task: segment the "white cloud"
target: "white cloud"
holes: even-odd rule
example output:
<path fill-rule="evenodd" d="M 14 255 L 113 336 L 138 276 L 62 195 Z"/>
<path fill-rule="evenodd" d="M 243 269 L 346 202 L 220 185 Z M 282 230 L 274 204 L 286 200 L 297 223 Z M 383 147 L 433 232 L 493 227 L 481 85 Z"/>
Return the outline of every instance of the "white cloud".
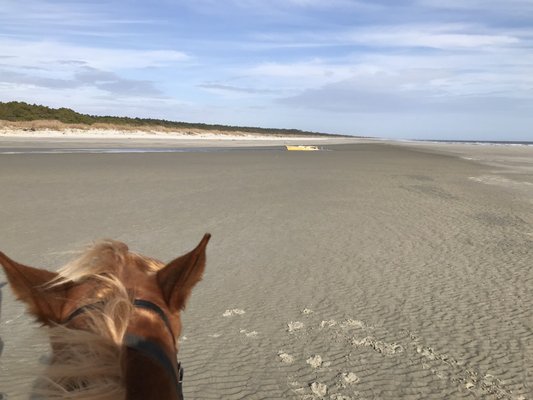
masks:
<path fill-rule="evenodd" d="M 254 88 L 250 87 L 244 87 L 232 85 L 216 83 L 203 83 L 198 85 L 198 87 L 214 93 L 238 98 L 243 97 L 248 97 L 259 94 L 266 95 L 272 95 L 276 93 L 275 91 L 267 89 Z"/>
<path fill-rule="evenodd" d="M 496 13 L 517 14 L 533 10 L 533 2 L 530 0 L 518 0 L 492 1 L 488 2 L 485 0 L 448 0 L 444 1 L 440 0 L 417 0 L 416 3 L 421 6 L 430 7 L 441 9 L 473 10 Z"/>
<path fill-rule="evenodd" d="M 356 7 L 364 7 L 366 8 L 372 6 L 368 2 L 353 0 L 270 0 L 270 3 L 274 4 L 283 5 L 291 5 L 301 7 L 326 8 L 333 8 Z"/>
<path fill-rule="evenodd" d="M 25 93 L 33 93 L 36 99 L 43 97 L 42 93 L 48 92 L 65 101 L 81 94 L 83 90 L 90 96 L 93 102 L 98 102 L 98 96 L 114 95 L 116 102 L 128 98 L 162 98 L 164 94 L 151 79 L 152 75 L 143 74 L 143 69 L 181 65 L 191 60 L 185 53 L 169 50 L 149 50 L 113 49 L 83 46 L 51 41 L 28 41 L 7 39 L 0 41 L 0 83 L 11 92 L 12 97 Z M 137 78 L 123 77 L 126 70 Z"/>
<path fill-rule="evenodd" d="M 79 32 L 88 32 L 80 28 L 90 28 L 101 31 L 104 29 L 116 32 L 116 27 L 122 25 L 138 25 L 155 24 L 155 20 L 140 18 L 126 18 L 122 15 L 118 16 L 113 16 L 110 2 L 104 2 L 100 5 L 93 2 L 58 0 L 53 1 L 47 0 L 2 0 L 2 6 L 0 10 L 0 23 L 4 28 L 12 28 L 16 30 L 22 30 L 38 26 L 42 29 L 62 30 L 67 27 L 75 28 Z M 105 32 L 95 32 L 95 34 L 105 34 Z"/>
<path fill-rule="evenodd" d="M 462 33 L 458 32 L 440 32 L 435 30 L 430 27 L 420 28 L 406 26 L 398 28 L 396 27 L 390 28 L 386 27 L 375 29 L 371 31 L 357 31 L 350 35 L 349 40 L 354 43 L 376 46 L 395 47 L 426 47 L 438 49 L 454 49 L 469 48 L 478 49 L 482 47 L 488 47 L 514 45 L 520 43 L 520 39 L 509 35 L 495 34 Z"/>
<path fill-rule="evenodd" d="M 2 63 L 17 67 L 29 65 L 45 67 L 53 65 L 57 66 L 64 60 L 73 60 L 85 63 L 91 67 L 110 70 L 123 69 L 130 69 L 165 66 L 182 63 L 191 60 L 189 56 L 182 52 L 171 50 L 142 50 L 96 47 L 75 45 L 53 41 L 28 41 L 5 39 L 0 42 L 0 54 L 11 57 Z"/>
<path fill-rule="evenodd" d="M 316 79 L 318 83 L 342 79 L 352 75 L 357 67 L 348 65 L 337 65 L 317 60 L 313 60 L 308 62 L 284 63 L 268 63 L 260 64 L 249 69 L 246 74 L 254 75 L 260 77 L 272 77 L 276 78 L 289 79 L 294 82 L 302 79 L 308 82 L 311 79 Z"/>
<path fill-rule="evenodd" d="M 156 88 L 152 81 L 145 80 L 125 79 L 113 73 L 83 66 L 75 69 L 72 77 L 62 77 L 58 78 L 46 76 L 41 73 L 30 73 L 35 71 L 18 72 L 7 69 L 0 68 L 0 83 L 13 85 L 15 88 L 28 87 L 40 88 L 45 90 L 62 92 L 69 89 L 93 87 L 99 90 L 104 94 L 111 94 L 117 97 L 129 97 L 133 96 L 150 97 L 154 98 L 163 96 L 162 92 Z"/>
<path fill-rule="evenodd" d="M 331 60 L 288 63 L 269 63 L 256 65 L 241 73 L 266 87 L 268 81 L 270 87 L 278 89 L 289 89 L 293 91 L 315 88 L 341 81 L 357 79 L 366 85 L 381 85 L 385 82 L 384 78 L 390 79 L 394 77 L 406 87 L 415 87 L 428 86 L 441 88 L 442 93 L 457 94 L 475 94 L 496 92 L 524 92 L 533 87 L 533 76 L 530 72 L 533 68 L 533 54 L 524 56 L 520 48 L 497 52 L 472 52 L 431 54 L 417 53 L 378 53 L 370 52 L 336 60 Z"/>
<path fill-rule="evenodd" d="M 126 10 L 119 0 L 107 2 L 56 0 L 4 0 L 0 9 L 0 99 L 17 99 L 57 106 L 68 106 L 91 113 L 125 113 L 214 122 L 283 125 L 313 129 L 314 124 L 324 124 L 322 130 L 341 122 L 348 127 L 356 112 L 359 121 L 364 114 L 370 128 L 372 116 L 393 115 L 399 120 L 399 111 L 421 116 L 467 111 L 495 115 L 503 110 L 516 117 L 527 114 L 533 98 L 533 30 L 524 23 L 533 10 L 533 1 L 431 0 L 394 1 L 348 0 L 166 0 L 149 3 L 137 2 Z M 183 105 L 185 98 L 203 105 Z M 184 114 L 177 114 L 173 106 L 179 106 Z M 396 129 L 396 124 L 389 123 L 389 131 Z M 417 124 L 414 116 L 408 123 Z"/>
<path fill-rule="evenodd" d="M 275 48 L 322 48 L 345 46 L 366 46 L 362 51 L 371 51 L 372 47 L 393 49 L 394 48 L 412 48 L 423 47 L 444 50 L 460 50 L 464 49 L 481 50 L 489 48 L 500 48 L 524 46 L 530 45 L 533 40 L 531 30 L 507 29 L 490 29 L 484 26 L 461 24 L 393 24 L 389 25 L 358 26 L 350 28 L 343 28 L 325 31 L 301 31 L 291 34 L 268 33 L 256 34 L 254 38 L 256 46 L 261 46 Z"/>
<path fill-rule="evenodd" d="M 255 13 L 269 9 L 272 11 L 275 9 L 300 8 L 310 8 L 327 9 L 351 7 L 355 7 L 374 8 L 371 2 L 352 0 L 227 0 L 221 8 L 221 2 L 214 0 L 191 0 L 185 2 L 191 7 L 206 10 L 210 8 L 213 12 L 220 11 L 220 9 L 226 10 L 237 7 L 241 9 L 250 11 Z"/>
<path fill-rule="evenodd" d="M 377 76 L 372 80 L 353 79 L 329 84 L 317 89 L 309 89 L 297 95 L 280 100 L 282 104 L 306 108 L 356 114 L 367 113 L 464 113 L 482 114 L 486 112 L 504 114 L 516 112 L 522 112 L 533 105 L 533 96 L 529 95 L 522 96 L 510 95 L 506 93 L 475 93 L 463 94 L 451 93 L 444 88 L 422 80 L 413 79 L 411 84 L 407 83 L 409 79 L 402 75 L 390 76 Z"/>
<path fill-rule="evenodd" d="M 479 27 L 458 24 L 433 26 L 396 26 L 387 28 L 377 27 L 363 28 L 350 33 L 332 34 L 323 40 L 330 41 L 365 43 L 369 47 L 355 51 L 350 56 L 281 63 L 264 63 L 250 67 L 243 75 L 251 76 L 263 85 L 268 80 L 271 86 L 287 94 L 278 100 L 286 107 L 352 114 L 370 114 L 407 112 L 412 113 L 463 113 L 470 112 L 477 115 L 484 113 L 500 114 L 504 112 L 520 115 L 533 105 L 533 54 L 523 51 L 530 41 L 524 33 L 501 34 L 497 32 L 475 33 L 484 31 Z M 389 46 L 391 50 L 381 51 L 374 47 L 381 44 Z M 431 47 L 437 50 L 420 51 L 417 46 Z"/>

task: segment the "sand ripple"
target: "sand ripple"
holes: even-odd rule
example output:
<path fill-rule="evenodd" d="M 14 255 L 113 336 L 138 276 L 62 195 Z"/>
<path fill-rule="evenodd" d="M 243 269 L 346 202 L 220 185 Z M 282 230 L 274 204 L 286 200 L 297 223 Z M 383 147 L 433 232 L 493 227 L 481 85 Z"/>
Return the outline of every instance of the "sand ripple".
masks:
<path fill-rule="evenodd" d="M 533 210 L 528 192 L 532 174 L 521 173 L 518 185 L 486 178 L 503 175 L 471 160 L 385 144 L 360 144 L 312 154 L 290 154 L 274 151 L 257 152 L 112 155 L 0 157 L 0 199 L 3 227 L 10 227 L 0 239 L 3 249 L 16 248 L 24 261 L 54 265 L 68 257 L 56 252 L 101 234 L 103 220 L 106 235 L 123 237 L 128 243 L 169 259 L 177 254 L 176 243 L 183 244 L 207 230 L 213 234 L 205 279 L 196 288 L 183 320 L 184 332 L 179 355 L 185 369 L 184 397 L 195 399 L 457 399 L 533 399 L 533 340 Z M 0 365 L 0 388 L 15 399 L 22 398 L 33 382 L 27 371 L 48 349 L 43 339 L 4 287 L 0 334 L 5 344 Z"/>

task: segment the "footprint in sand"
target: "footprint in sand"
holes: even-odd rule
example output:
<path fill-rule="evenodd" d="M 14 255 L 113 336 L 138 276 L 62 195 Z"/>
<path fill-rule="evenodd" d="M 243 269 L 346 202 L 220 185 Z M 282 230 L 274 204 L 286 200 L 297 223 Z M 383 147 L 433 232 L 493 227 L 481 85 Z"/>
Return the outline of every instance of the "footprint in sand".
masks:
<path fill-rule="evenodd" d="M 241 333 L 245 335 L 247 337 L 255 337 L 259 334 L 258 333 L 257 331 L 249 331 L 245 329 L 241 329 L 240 332 Z"/>
<path fill-rule="evenodd" d="M 347 373 L 346 372 L 340 374 L 340 377 L 343 383 L 348 384 L 354 384 L 358 382 L 359 382 L 359 378 L 355 373 L 351 372 Z"/>
<path fill-rule="evenodd" d="M 288 364 L 292 364 L 294 361 L 294 357 L 291 355 L 290 355 L 282 350 L 281 349 L 278 353 L 278 356 L 283 363 Z"/>
<path fill-rule="evenodd" d="M 362 329 L 369 328 L 363 321 L 351 319 L 347 319 L 340 323 L 340 327 L 344 329 L 348 329 L 353 328 Z"/>
<path fill-rule="evenodd" d="M 287 324 L 287 332 L 292 333 L 318 329 L 319 335 L 331 336 L 337 339 L 344 339 L 347 343 L 357 347 L 363 347 L 386 356 L 392 356 L 406 351 L 403 345 L 395 342 L 386 342 L 369 335 L 369 331 L 373 331 L 374 327 L 361 320 L 353 318 L 333 319 L 320 319 L 311 309 L 306 308 L 299 311 L 312 321 L 319 319 L 315 322 L 304 323 L 299 321 L 292 321 Z M 315 373 L 319 374 L 328 367 L 327 371 L 337 370 L 333 381 L 314 381 L 306 386 L 297 385 L 292 388 L 293 392 L 297 394 L 300 400 L 309 399 L 352 400 L 354 395 L 358 398 L 360 394 L 353 388 L 360 383 L 360 377 L 354 372 L 343 370 L 342 365 L 337 365 L 324 361 L 323 355 L 314 354 L 307 357 L 306 362 Z M 277 354 L 281 361 L 288 364 L 287 359 L 292 363 L 296 360 L 281 351 Z"/>
<path fill-rule="evenodd" d="M 339 394 L 334 394 L 330 396 L 330 400 L 352 400 L 352 398 L 351 397 Z"/>
<path fill-rule="evenodd" d="M 322 320 L 320 324 L 320 328 L 330 328 L 336 325 L 338 323 L 334 320 Z"/>
<path fill-rule="evenodd" d="M 417 335 L 410 333 L 411 342 L 410 344 L 411 350 L 421 357 L 419 361 L 422 368 L 430 371 L 436 376 L 441 379 L 445 379 L 465 388 L 474 393 L 478 396 L 493 395 L 500 399 L 525 400 L 520 398 L 524 396 L 512 396 L 512 391 L 506 388 L 505 382 L 490 374 L 483 374 L 472 369 L 466 369 L 464 360 L 458 360 L 446 353 L 436 351 L 431 347 L 422 345 L 421 340 Z"/>
<path fill-rule="evenodd" d="M 298 321 L 292 321 L 287 324 L 288 326 L 288 332 L 292 333 L 293 332 L 300 330 L 303 328 L 304 328 L 304 324 L 302 322 Z"/>
<path fill-rule="evenodd" d="M 327 394 L 327 389 L 328 391 L 327 385 L 317 382 L 313 382 L 310 386 L 312 393 L 316 395 L 316 396 L 323 397 Z"/>
<path fill-rule="evenodd" d="M 501 399 L 506 398 L 514 400 L 526 400 L 523 395 L 515 395 L 506 387 L 505 382 L 490 374 L 486 374 L 466 369 L 464 360 L 459 360 L 444 352 L 439 352 L 427 345 L 414 332 L 408 332 L 408 337 L 404 338 L 406 331 L 402 335 L 402 339 L 397 342 L 386 342 L 370 334 L 375 328 L 363 321 L 350 318 L 340 320 L 328 319 L 321 320 L 311 309 L 299 310 L 300 314 L 304 314 L 307 322 L 292 321 L 287 324 L 287 331 L 292 334 L 300 332 L 305 333 L 312 331 L 320 335 L 340 340 L 355 347 L 365 348 L 388 357 L 402 355 L 407 352 L 409 357 L 416 357 L 422 370 L 428 370 L 441 379 L 447 380 L 473 393 L 477 396 L 494 395 Z M 351 400 L 360 396 L 359 392 L 354 390 L 361 380 L 354 372 L 343 370 L 343 365 L 333 366 L 337 373 L 335 381 L 324 381 L 325 377 L 321 376 L 322 382 L 314 381 L 308 385 L 289 381 L 293 391 L 300 400 L 309 399 Z M 305 361 L 312 369 L 316 380 L 330 363 L 325 363 L 320 355 L 313 355 Z M 290 364 L 296 362 L 293 357 L 281 351 L 277 355 L 283 363 Z"/>
<path fill-rule="evenodd" d="M 241 309 L 228 309 L 221 315 L 224 317 L 230 317 L 236 315 L 241 315 L 245 314 L 245 311 Z"/>
<path fill-rule="evenodd" d="M 306 363 L 309 364 L 312 368 L 316 369 L 322 366 L 323 361 L 320 355 L 315 355 L 306 360 Z"/>
<path fill-rule="evenodd" d="M 368 347 L 379 353 L 389 356 L 391 356 L 404 351 L 403 347 L 399 344 L 395 343 L 387 343 L 376 339 L 370 336 L 361 339 L 354 337 L 352 338 L 351 343 L 353 346 L 360 347 Z"/>

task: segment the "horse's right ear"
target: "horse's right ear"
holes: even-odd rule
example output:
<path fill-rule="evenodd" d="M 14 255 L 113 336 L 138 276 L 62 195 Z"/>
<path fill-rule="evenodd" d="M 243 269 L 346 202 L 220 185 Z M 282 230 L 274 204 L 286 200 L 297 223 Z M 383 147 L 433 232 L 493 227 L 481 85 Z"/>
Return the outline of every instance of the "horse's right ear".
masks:
<path fill-rule="evenodd" d="M 205 267 L 206 257 L 206 247 L 211 235 L 207 232 L 194 250 L 172 261 L 157 272 L 157 281 L 163 295 L 165 301 L 172 312 L 176 312 L 185 308 L 186 303 L 191 293 L 192 289 L 202 278 Z"/>
<path fill-rule="evenodd" d="M 61 315 L 61 311 L 66 299 L 66 285 L 47 286 L 48 283 L 58 278 L 58 274 L 47 270 L 34 268 L 20 264 L 12 260 L 0 251 L 0 263 L 3 267 L 10 285 L 17 298 L 27 304 L 29 312 L 35 316 L 41 322 L 45 324 L 50 324 L 54 322 L 60 322 Z"/>

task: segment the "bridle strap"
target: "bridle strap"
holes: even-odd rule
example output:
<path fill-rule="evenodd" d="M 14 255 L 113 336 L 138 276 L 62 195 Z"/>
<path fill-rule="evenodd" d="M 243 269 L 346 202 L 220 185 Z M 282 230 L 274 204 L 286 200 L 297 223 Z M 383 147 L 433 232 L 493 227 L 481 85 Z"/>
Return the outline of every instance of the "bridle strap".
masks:
<path fill-rule="evenodd" d="M 134 299 L 133 304 L 135 307 L 149 310 L 157 314 L 161 319 L 164 323 L 170 334 L 174 342 L 175 338 L 169 319 L 163 310 L 156 304 L 146 300 L 140 299 Z M 105 304 L 105 302 L 101 301 L 99 302 L 93 303 L 82 306 L 73 311 L 61 324 L 66 324 L 72 321 L 73 319 L 91 309 L 97 309 L 101 305 Z"/>
<path fill-rule="evenodd" d="M 176 385 L 177 394 L 179 399 L 183 399 L 183 389 L 182 387 L 184 371 L 179 362 L 177 364 L 178 375 L 176 374 L 176 370 L 173 363 L 162 349 L 160 345 L 155 342 L 147 340 L 140 336 L 132 334 L 126 334 L 123 343 L 126 347 L 140 352 L 157 362 L 172 378 Z"/>
<path fill-rule="evenodd" d="M 149 310 L 157 314 L 161 319 L 164 323 L 168 330 L 174 342 L 175 342 L 175 337 L 169 320 L 167 316 L 161 308 L 154 303 L 146 300 L 138 299 L 133 300 L 133 305 L 138 308 L 141 308 Z"/>
<path fill-rule="evenodd" d="M 105 302 L 101 301 L 99 302 L 93 303 L 82 306 L 73 311 L 73 312 L 60 324 L 65 325 L 72 321 L 73 319 L 91 309 L 97 309 L 98 307 L 99 306 L 105 304 L 103 303 Z"/>
<path fill-rule="evenodd" d="M 183 399 L 183 391 L 182 387 L 184 371 L 179 362 L 177 362 L 177 366 L 178 376 L 173 363 L 163 350 L 160 345 L 153 341 L 147 340 L 141 336 L 127 333 L 124 338 L 123 343 L 126 347 L 140 352 L 157 362 L 169 373 L 176 385 L 177 394 L 179 399 Z M 140 299 L 134 299 L 133 305 L 138 308 L 142 308 L 153 312 L 159 316 L 165 325 L 175 344 L 175 337 L 169 319 L 162 309 L 156 304 L 146 300 Z M 80 315 L 91 309 L 96 309 L 105 303 L 102 301 L 80 307 L 72 312 L 61 324 L 67 324 Z"/>

